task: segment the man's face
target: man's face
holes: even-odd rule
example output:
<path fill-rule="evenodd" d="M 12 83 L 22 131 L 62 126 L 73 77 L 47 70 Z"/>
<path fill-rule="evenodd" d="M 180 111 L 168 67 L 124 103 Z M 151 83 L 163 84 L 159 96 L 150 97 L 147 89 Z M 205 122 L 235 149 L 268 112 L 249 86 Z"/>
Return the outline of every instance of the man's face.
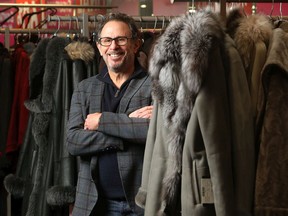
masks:
<path fill-rule="evenodd" d="M 102 55 L 105 62 L 108 68 L 108 71 L 112 72 L 121 73 L 125 73 L 129 67 L 134 66 L 134 61 L 135 55 L 140 45 L 139 39 L 131 39 L 132 34 L 131 31 L 126 23 L 118 21 L 110 21 L 106 23 L 101 32 L 101 38 L 108 38 L 111 42 L 111 38 L 113 39 L 119 37 L 128 37 L 126 45 L 119 45 L 120 42 L 116 40 L 112 40 L 111 45 L 104 46 L 97 42 L 97 46 L 101 55 Z"/>

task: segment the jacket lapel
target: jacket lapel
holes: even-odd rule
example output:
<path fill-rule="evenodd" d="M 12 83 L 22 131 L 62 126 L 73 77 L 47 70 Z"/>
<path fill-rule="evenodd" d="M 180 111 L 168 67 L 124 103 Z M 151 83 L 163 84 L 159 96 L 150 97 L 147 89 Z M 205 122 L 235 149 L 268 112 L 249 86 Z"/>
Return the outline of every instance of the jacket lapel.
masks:
<path fill-rule="evenodd" d="M 100 112 L 101 112 L 101 106 L 104 89 L 104 83 L 100 81 L 96 78 L 96 82 L 93 85 L 91 91 L 90 104 L 90 108 L 89 113 Z M 127 110 L 129 103 L 131 99 L 136 93 L 145 81 L 147 77 L 143 79 L 135 79 L 131 80 L 131 81 L 121 101 L 119 107 L 119 113 L 123 113 Z"/>
<path fill-rule="evenodd" d="M 147 77 L 143 79 L 135 79 L 131 80 L 131 81 L 120 103 L 119 107 L 119 111 L 120 113 L 124 113 L 127 110 L 128 106 L 129 103 L 131 99 L 136 93 L 142 85 L 147 78 Z"/>
<path fill-rule="evenodd" d="M 92 86 L 90 100 L 90 104 L 89 113 L 100 112 L 102 112 L 101 108 L 102 106 L 102 99 L 104 91 L 104 86 L 105 84 L 97 79 L 97 77 L 95 77 L 95 81 Z"/>

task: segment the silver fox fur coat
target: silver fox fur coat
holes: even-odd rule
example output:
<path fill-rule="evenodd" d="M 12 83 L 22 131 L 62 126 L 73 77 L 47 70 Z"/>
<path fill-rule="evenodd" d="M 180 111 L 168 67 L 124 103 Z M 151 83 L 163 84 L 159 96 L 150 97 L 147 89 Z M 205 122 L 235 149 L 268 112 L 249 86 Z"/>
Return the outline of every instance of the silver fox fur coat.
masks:
<path fill-rule="evenodd" d="M 203 10 L 190 15 L 184 15 L 173 19 L 170 24 L 154 45 L 149 63 L 149 72 L 152 77 L 153 83 L 154 110 L 148 133 L 143 169 L 142 184 L 136 197 L 136 203 L 145 209 L 145 216 L 167 215 L 176 216 L 219 215 L 223 216 L 250 215 L 252 211 L 255 167 L 253 121 L 249 91 L 244 68 L 240 57 L 231 38 L 227 36 L 216 14 L 207 10 Z M 206 202 L 207 195 L 211 198 Z M 208 181 L 208 186 L 203 183 Z"/>

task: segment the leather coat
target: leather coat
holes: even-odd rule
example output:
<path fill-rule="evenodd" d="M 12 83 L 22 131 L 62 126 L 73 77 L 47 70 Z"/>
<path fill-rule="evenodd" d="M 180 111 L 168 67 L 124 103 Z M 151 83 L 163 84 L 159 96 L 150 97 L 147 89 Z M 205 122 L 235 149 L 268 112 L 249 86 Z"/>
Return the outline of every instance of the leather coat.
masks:
<path fill-rule="evenodd" d="M 77 171 L 77 165 L 76 158 L 69 155 L 65 145 L 66 135 L 65 131 L 72 93 L 77 83 L 98 71 L 94 69 L 96 64 L 92 56 L 89 62 L 85 62 L 80 59 L 76 59 L 72 60 L 64 49 L 69 43 L 65 38 L 56 37 L 52 39 L 42 39 L 36 49 L 32 58 L 30 70 L 30 99 L 24 103 L 30 113 L 29 120 L 23 145 L 20 152 L 16 175 L 7 175 L 4 183 L 8 192 L 15 196 L 23 199 L 22 204 L 22 215 L 39 215 L 43 216 L 68 214 L 68 205 L 74 202 Z M 94 50 L 91 46 L 92 54 Z"/>

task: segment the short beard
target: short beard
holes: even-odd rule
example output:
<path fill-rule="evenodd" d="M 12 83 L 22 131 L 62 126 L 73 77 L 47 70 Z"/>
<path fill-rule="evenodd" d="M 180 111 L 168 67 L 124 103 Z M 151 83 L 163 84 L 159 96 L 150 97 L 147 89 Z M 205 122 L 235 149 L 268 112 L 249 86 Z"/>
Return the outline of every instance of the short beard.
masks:
<path fill-rule="evenodd" d="M 125 58 L 125 59 L 122 60 L 119 64 L 115 65 L 114 66 L 110 68 L 110 70 L 116 73 L 124 72 L 127 68 L 127 63 L 125 63 L 129 60 Z"/>
<path fill-rule="evenodd" d="M 114 72 L 115 73 L 123 73 L 121 72 L 125 73 L 125 71 L 127 71 L 129 66 L 130 67 L 133 65 L 128 65 L 129 59 L 130 61 L 131 56 L 125 56 L 125 57 L 119 64 L 115 65 L 112 66 L 114 67 L 110 67 L 110 70 Z"/>
<path fill-rule="evenodd" d="M 118 66 L 111 67 L 112 71 L 116 73 L 118 73 L 122 71 L 120 70 L 124 67 L 122 67 L 123 63 L 122 61 L 122 63 L 117 65 Z"/>

